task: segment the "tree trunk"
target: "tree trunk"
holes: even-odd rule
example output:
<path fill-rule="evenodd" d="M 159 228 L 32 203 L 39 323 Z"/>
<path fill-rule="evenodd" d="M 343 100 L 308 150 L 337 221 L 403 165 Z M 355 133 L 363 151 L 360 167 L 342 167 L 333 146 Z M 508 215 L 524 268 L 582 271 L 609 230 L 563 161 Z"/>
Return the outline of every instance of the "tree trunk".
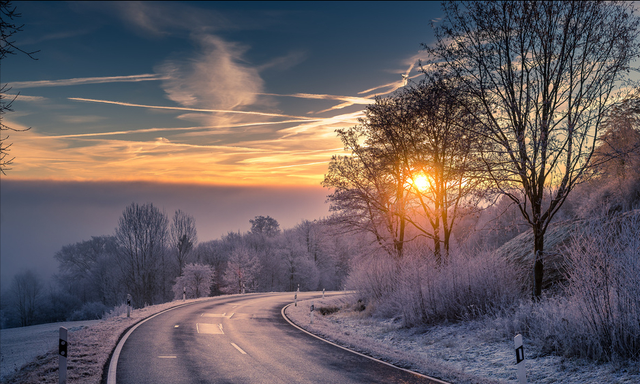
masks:
<path fill-rule="evenodd" d="M 540 299 L 542 290 L 542 284 L 544 272 L 543 256 L 544 254 L 544 232 L 542 231 L 541 224 L 539 224 L 533 227 L 534 239 L 534 258 L 533 281 L 533 299 L 536 300 Z"/>

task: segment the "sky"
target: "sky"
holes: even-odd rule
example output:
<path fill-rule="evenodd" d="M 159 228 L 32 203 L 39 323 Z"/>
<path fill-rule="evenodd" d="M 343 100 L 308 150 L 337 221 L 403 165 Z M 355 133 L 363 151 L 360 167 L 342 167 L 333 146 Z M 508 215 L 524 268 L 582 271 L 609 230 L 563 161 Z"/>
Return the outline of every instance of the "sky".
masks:
<path fill-rule="evenodd" d="M 13 88 L 8 93 L 19 94 L 4 124 L 29 131 L 11 133 L 13 165 L 0 180 L 1 218 L 1 281 L 3 289 L 14 274 L 28 268 L 48 276 L 58 268 L 52 255 L 64 245 L 89 239 L 93 236 L 113 234 L 119 216 L 128 204 L 152 202 L 171 216 L 177 208 L 195 216 L 200 242 L 215 239 L 230 231 L 248 231 L 253 216 L 270 215 L 288 229 L 304 219 L 312 220 L 328 215 L 327 195 L 331 192 L 320 186 L 332 155 L 344 153 L 334 130 L 353 126 L 375 96 L 385 96 L 403 86 L 402 74 L 417 82 L 421 77 L 419 60 L 427 57 L 420 44 L 434 42 L 430 21 L 442 16 L 439 4 L 430 2 L 16 2 L 23 30 L 15 36 L 16 45 L 27 51 L 39 51 L 33 60 L 24 55 L 10 56 L 1 62 L 0 80 Z"/>

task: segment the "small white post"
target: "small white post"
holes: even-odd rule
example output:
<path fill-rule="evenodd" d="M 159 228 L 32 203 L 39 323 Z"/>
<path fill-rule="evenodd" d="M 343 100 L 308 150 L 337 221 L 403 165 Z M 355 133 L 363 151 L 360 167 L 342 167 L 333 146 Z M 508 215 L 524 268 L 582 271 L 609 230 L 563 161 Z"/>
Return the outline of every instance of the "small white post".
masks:
<path fill-rule="evenodd" d="M 313 324 L 313 320 L 315 307 L 314 308 L 314 303 L 312 300 L 310 308 L 310 324 Z"/>
<path fill-rule="evenodd" d="M 517 373 L 517 377 L 519 384 L 527 384 L 526 375 L 526 370 L 524 358 L 523 340 L 522 335 L 518 334 L 514 338 L 516 357 Z"/>
<path fill-rule="evenodd" d="M 323 300 L 325 297 L 325 290 L 323 287 L 322 296 Z"/>
<path fill-rule="evenodd" d="M 183 302 L 186 301 L 186 287 L 183 287 Z"/>
<path fill-rule="evenodd" d="M 68 330 L 64 327 L 60 327 L 59 330 L 59 384 L 67 384 L 67 366 L 68 344 Z"/>
<path fill-rule="evenodd" d="M 130 294 L 127 294 L 127 317 L 130 317 L 131 307 L 131 302 L 132 298 Z"/>

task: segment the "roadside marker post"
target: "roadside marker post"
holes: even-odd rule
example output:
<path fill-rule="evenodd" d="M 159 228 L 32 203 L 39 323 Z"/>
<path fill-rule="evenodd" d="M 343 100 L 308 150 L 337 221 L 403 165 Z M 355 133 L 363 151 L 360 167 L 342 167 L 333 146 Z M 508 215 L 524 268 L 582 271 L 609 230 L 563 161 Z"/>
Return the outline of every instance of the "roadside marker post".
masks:
<path fill-rule="evenodd" d="M 325 290 L 323 287 L 322 296 L 323 300 L 325 297 Z"/>
<path fill-rule="evenodd" d="M 132 298 L 130 294 L 127 294 L 127 315 L 128 319 L 130 317 L 131 307 L 131 302 Z"/>
<path fill-rule="evenodd" d="M 314 303 L 312 300 L 310 308 L 310 324 L 313 324 L 313 320 L 315 307 L 314 308 Z"/>
<path fill-rule="evenodd" d="M 186 301 L 186 287 L 183 287 L 183 302 Z"/>
<path fill-rule="evenodd" d="M 516 357 L 517 373 L 517 377 L 519 384 L 527 384 L 526 375 L 526 370 L 524 358 L 523 340 L 522 335 L 518 334 L 514 338 Z"/>
<path fill-rule="evenodd" d="M 67 384 L 67 366 L 68 344 L 68 330 L 64 327 L 60 327 L 59 330 L 59 384 Z"/>

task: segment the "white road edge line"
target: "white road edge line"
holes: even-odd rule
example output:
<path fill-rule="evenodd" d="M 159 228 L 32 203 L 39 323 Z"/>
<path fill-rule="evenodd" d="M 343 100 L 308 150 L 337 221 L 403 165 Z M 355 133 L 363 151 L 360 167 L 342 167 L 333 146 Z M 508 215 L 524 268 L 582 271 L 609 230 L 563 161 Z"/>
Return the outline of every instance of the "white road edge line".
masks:
<path fill-rule="evenodd" d="M 294 323 L 285 315 L 285 310 L 293 303 L 289 303 L 281 309 L 281 315 L 289 324 L 303 332 L 313 337 L 323 341 L 334 346 L 344 350 L 369 359 L 386 365 L 403 371 L 411 373 L 416 375 L 430 380 L 437 384 L 452 384 L 447 382 L 413 371 L 403 368 L 394 365 L 389 363 L 372 357 L 349 349 L 325 339 L 310 332 L 302 328 Z"/>
<path fill-rule="evenodd" d="M 222 334 L 224 334 L 223 327 L 223 325 L 221 324 L 219 324 L 219 327 Z"/>
<path fill-rule="evenodd" d="M 244 355 L 248 354 L 244 351 L 234 343 L 231 343 L 231 345 L 237 349 L 241 354 L 246 354 Z"/>
<path fill-rule="evenodd" d="M 159 356 L 158 357 L 158 358 L 165 359 L 175 359 L 178 357 L 174 355 L 161 355 Z"/>

